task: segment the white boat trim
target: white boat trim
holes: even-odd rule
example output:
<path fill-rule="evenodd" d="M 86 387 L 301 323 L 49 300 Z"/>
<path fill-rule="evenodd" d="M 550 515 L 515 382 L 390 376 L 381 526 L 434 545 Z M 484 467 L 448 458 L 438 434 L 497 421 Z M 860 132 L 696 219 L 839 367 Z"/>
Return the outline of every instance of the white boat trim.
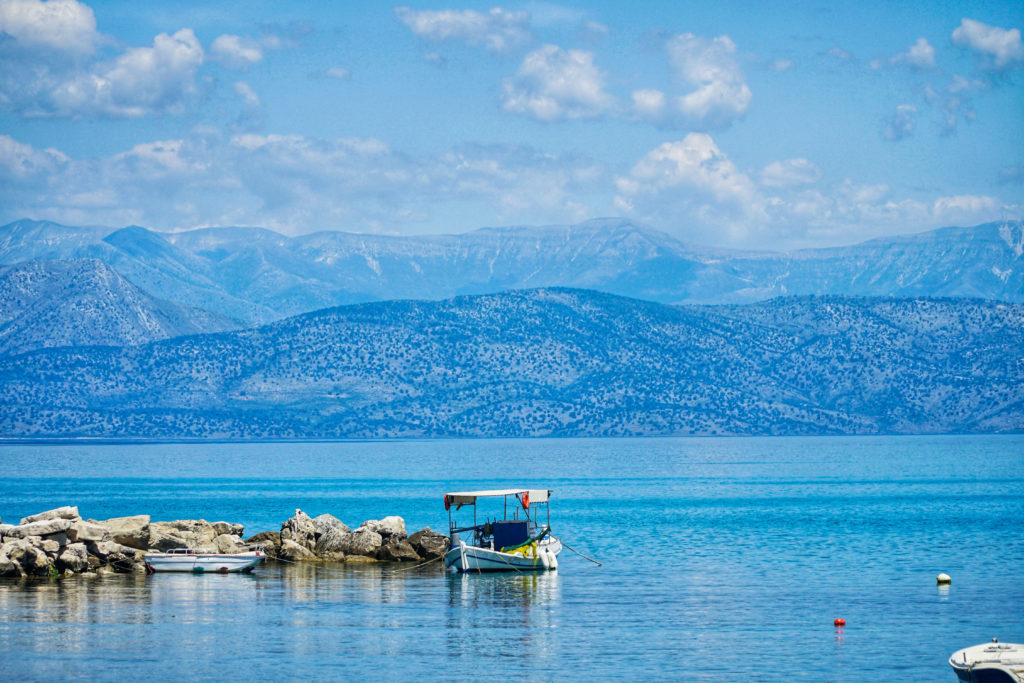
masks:
<path fill-rule="evenodd" d="M 972 683 L 979 681 L 1006 683 L 1024 683 L 1024 645 L 1012 643 L 1000 643 L 996 639 L 989 643 L 984 643 L 959 650 L 950 655 L 949 663 L 959 680 L 965 683 Z"/>

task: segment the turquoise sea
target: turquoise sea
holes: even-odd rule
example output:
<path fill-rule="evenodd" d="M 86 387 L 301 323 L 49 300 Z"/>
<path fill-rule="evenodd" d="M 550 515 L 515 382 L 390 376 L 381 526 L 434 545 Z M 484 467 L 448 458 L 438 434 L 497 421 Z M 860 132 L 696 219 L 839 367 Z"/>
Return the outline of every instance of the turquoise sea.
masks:
<path fill-rule="evenodd" d="M 268 565 L 251 575 L 175 575 L 79 577 L 34 581 L 0 580 L 0 680 L 104 679 L 405 679 L 662 680 L 955 681 L 946 661 L 954 650 L 993 638 L 1024 643 L 1024 436 L 945 436 L 941 437 L 490 440 L 312 443 L 223 443 L 0 445 L 0 517 L 7 521 L 69 503 L 93 519 L 148 512 L 156 520 L 191 518 L 243 522 L 247 534 L 278 528 L 298 507 L 312 515 L 329 511 L 353 527 L 368 518 L 401 514 L 410 533 L 425 526 L 445 531 L 444 491 L 513 486 L 550 489 L 553 531 L 571 546 L 604 563 L 599 567 L 565 550 L 558 572 L 539 575 L 447 575 L 432 565 Z M 950 588 L 935 586 L 940 571 L 953 576 Z"/>

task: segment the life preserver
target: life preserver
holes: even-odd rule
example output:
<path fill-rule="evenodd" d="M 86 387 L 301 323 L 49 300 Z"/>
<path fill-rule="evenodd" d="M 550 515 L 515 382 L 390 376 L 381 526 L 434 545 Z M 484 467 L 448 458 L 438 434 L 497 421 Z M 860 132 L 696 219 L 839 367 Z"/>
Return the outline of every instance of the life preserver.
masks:
<path fill-rule="evenodd" d="M 529 499 L 529 491 L 524 491 L 521 497 L 522 505 L 524 510 L 528 510 L 530 502 Z"/>
<path fill-rule="evenodd" d="M 450 508 L 451 502 L 449 497 L 446 493 L 444 496 L 444 506 L 446 511 L 450 510 Z"/>

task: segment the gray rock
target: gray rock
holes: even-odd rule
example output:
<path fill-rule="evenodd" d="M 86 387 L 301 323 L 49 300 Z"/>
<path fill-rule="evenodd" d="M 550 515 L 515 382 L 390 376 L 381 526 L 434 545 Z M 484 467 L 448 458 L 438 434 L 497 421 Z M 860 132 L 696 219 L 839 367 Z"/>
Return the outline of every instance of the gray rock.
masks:
<path fill-rule="evenodd" d="M 98 524 L 80 520 L 73 523 L 66 533 L 69 539 L 73 542 L 98 541 L 104 539 L 105 535 L 110 533 L 107 528 Z M 148 541 L 148 528 L 145 536 Z M 126 546 L 131 544 L 124 543 Z M 112 540 L 117 540 L 112 537 L 111 535 Z"/>
<path fill-rule="evenodd" d="M 220 521 L 211 523 L 211 527 L 217 535 L 222 535 L 226 534 L 231 535 L 242 536 L 244 531 L 244 525 Z"/>
<path fill-rule="evenodd" d="M 85 571 L 89 568 L 88 555 L 87 548 L 85 543 L 74 543 L 65 547 L 63 551 L 57 558 L 57 567 L 62 570 L 77 573 Z"/>
<path fill-rule="evenodd" d="M 37 514 L 22 518 L 20 524 L 24 525 L 40 521 L 59 519 L 74 520 L 80 519 L 79 512 L 77 507 L 66 506 L 42 512 Z"/>
<path fill-rule="evenodd" d="M 316 556 L 307 548 L 289 539 L 283 539 L 278 554 L 280 558 L 292 561 L 315 560 Z"/>
<path fill-rule="evenodd" d="M 41 544 L 41 539 L 20 538 L 4 545 L 5 553 L 9 560 L 19 565 L 22 574 L 40 576 L 48 574 L 51 564 L 51 560 L 42 549 L 33 544 L 33 540 Z"/>
<path fill-rule="evenodd" d="M 403 539 L 407 537 L 404 521 L 404 519 L 398 516 L 389 516 L 379 520 L 367 520 L 360 525 L 360 529 L 364 528 L 378 534 L 384 539 L 388 539 L 395 537 Z"/>
<path fill-rule="evenodd" d="M 107 565 L 115 571 L 125 573 L 135 571 L 145 570 L 143 552 L 111 541 L 91 541 L 86 543 L 88 554 L 97 558 L 101 565 Z"/>
<path fill-rule="evenodd" d="M 442 557 L 448 550 L 450 541 L 448 536 L 432 531 L 429 526 L 409 536 L 408 540 L 410 544 L 421 557 L 428 559 Z"/>
<path fill-rule="evenodd" d="M 377 558 L 383 561 L 418 561 L 422 559 L 407 540 L 394 536 L 386 541 L 377 551 Z"/>
<path fill-rule="evenodd" d="M 237 553 L 242 551 L 244 547 L 242 539 L 238 536 L 224 533 L 216 537 L 213 542 L 219 553 Z"/>
<path fill-rule="evenodd" d="M 249 545 L 259 545 L 263 547 L 268 557 L 277 557 L 281 544 L 281 537 L 279 532 L 270 531 L 266 531 L 255 534 L 244 542 Z"/>
<path fill-rule="evenodd" d="M 313 518 L 317 540 L 331 529 L 343 529 L 346 533 L 352 530 L 338 518 L 328 513 L 325 513 Z"/>
<path fill-rule="evenodd" d="M 59 552 L 62 546 L 67 544 L 61 544 L 51 538 L 44 538 L 46 539 L 41 539 L 39 543 L 34 545 L 50 556 L 55 557 Z M 67 540 L 65 535 L 65 541 Z"/>
<path fill-rule="evenodd" d="M 134 515 L 109 519 L 96 523 L 109 531 L 111 541 L 134 548 L 144 550 L 149 548 L 150 532 L 150 525 L 151 519 L 149 515 Z M 92 538 L 83 538 L 80 540 L 103 540 Z M 95 531 L 86 535 L 93 536 Z"/>
<path fill-rule="evenodd" d="M 322 557 L 328 554 L 341 554 L 343 559 L 349 536 L 351 532 L 346 525 L 342 525 L 337 527 L 329 528 L 317 539 L 314 550 L 315 554 Z"/>
<path fill-rule="evenodd" d="M 212 525 L 204 520 L 178 520 L 170 522 L 150 522 L 149 531 L 148 547 L 152 549 L 167 550 L 178 548 L 193 548 L 214 551 L 214 540 L 217 536 Z"/>
<path fill-rule="evenodd" d="M 291 518 L 282 524 L 281 533 L 282 544 L 285 540 L 291 541 L 309 550 L 315 546 L 316 536 L 316 525 L 310 517 L 299 509 L 296 509 L 295 515 Z"/>
<path fill-rule="evenodd" d="M 382 546 L 383 542 L 381 535 L 361 526 L 360 528 L 346 535 L 343 540 L 339 545 L 339 550 L 347 556 L 355 555 L 367 557 L 376 557 L 377 550 Z"/>
<path fill-rule="evenodd" d="M 66 532 L 70 527 L 72 523 L 70 520 L 62 518 L 53 518 L 16 526 L 4 533 L 5 537 L 10 536 L 17 538 L 25 538 L 29 536 L 45 536 L 62 532 Z"/>
<path fill-rule="evenodd" d="M 5 535 L 9 535 L 8 532 L 16 527 L 15 525 L 5 524 L 0 524 L 0 539 L 2 539 Z"/>
<path fill-rule="evenodd" d="M 0 545 L 0 577 L 20 577 L 25 574 L 21 567 L 20 563 L 10 557 L 9 553 L 14 549 L 14 544 L 18 541 L 10 541 L 12 542 Z"/>

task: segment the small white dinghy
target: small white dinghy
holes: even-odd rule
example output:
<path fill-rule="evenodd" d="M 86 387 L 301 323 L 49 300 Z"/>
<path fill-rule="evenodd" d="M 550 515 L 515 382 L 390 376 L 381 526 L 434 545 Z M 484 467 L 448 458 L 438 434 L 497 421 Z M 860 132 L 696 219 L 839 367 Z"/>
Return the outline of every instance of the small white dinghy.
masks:
<path fill-rule="evenodd" d="M 1024 644 L 1000 643 L 994 638 L 991 643 L 984 643 L 959 650 L 951 655 L 949 662 L 959 680 L 965 683 L 1024 683 Z"/>
<path fill-rule="evenodd" d="M 147 569 L 153 572 L 214 572 L 218 573 L 239 572 L 249 572 L 264 560 L 266 554 L 260 546 L 244 552 L 227 554 L 205 552 L 200 549 L 187 548 L 173 549 L 163 553 L 147 553 L 145 557 Z"/>
<path fill-rule="evenodd" d="M 548 503 L 551 490 L 508 489 L 447 493 L 444 498 L 446 509 L 449 513 L 450 547 L 445 556 L 445 567 L 456 572 L 537 571 L 558 569 L 557 555 L 562 549 L 562 543 L 550 534 L 550 521 Z M 504 498 L 502 519 L 485 519 L 484 523 L 478 523 L 476 506 L 478 498 Z M 473 525 L 460 527 L 452 514 L 465 506 L 473 507 Z M 542 528 L 539 524 L 539 506 L 545 507 L 546 523 Z M 470 542 L 463 540 L 459 534 L 468 534 Z"/>

